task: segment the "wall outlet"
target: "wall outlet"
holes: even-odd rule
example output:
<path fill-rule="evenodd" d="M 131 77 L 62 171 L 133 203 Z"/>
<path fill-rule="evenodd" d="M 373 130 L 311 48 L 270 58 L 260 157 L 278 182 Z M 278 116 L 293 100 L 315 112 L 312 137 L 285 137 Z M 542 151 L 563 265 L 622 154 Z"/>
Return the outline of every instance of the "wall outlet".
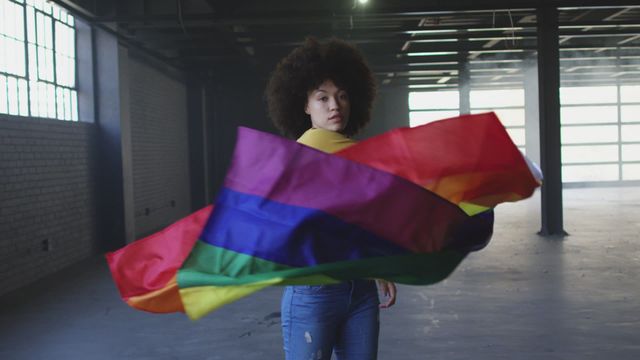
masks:
<path fill-rule="evenodd" d="M 41 250 L 44 252 L 48 252 L 52 250 L 53 249 L 53 245 L 50 239 L 46 238 L 47 239 L 42 240 L 41 245 Z"/>

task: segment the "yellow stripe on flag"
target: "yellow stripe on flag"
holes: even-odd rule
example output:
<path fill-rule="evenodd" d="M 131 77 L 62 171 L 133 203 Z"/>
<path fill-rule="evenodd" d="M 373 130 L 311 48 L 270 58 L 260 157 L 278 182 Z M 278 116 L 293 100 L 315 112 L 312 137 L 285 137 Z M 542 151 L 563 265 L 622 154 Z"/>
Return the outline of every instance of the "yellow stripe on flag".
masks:
<path fill-rule="evenodd" d="M 215 310 L 220 307 L 256 292 L 268 286 L 279 283 L 284 279 L 280 278 L 275 278 L 250 284 L 235 286 L 209 286 L 191 287 L 179 290 L 186 313 L 190 319 L 196 320 Z"/>

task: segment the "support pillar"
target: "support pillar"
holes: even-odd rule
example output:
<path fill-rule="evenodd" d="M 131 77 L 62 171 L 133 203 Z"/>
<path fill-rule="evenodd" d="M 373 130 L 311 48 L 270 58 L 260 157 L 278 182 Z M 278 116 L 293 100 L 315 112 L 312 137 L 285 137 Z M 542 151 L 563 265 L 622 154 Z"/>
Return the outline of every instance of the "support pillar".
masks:
<path fill-rule="evenodd" d="M 559 55 L 559 41 L 558 10 L 554 7 L 543 7 L 536 10 L 537 17 L 538 71 L 540 125 L 540 154 L 541 166 L 544 177 L 544 181 L 541 191 L 542 204 L 541 209 L 541 229 L 539 234 L 545 236 L 562 236 L 567 235 L 563 228 L 563 219 L 561 145 L 560 110 L 559 90 L 560 86 Z"/>
<path fill-rule="evenodd" d="M 131 130 L 129 96 L 128 50 L 120 45 L 116 37 L 101 29 L 96 29 L 94 34 L 96 99 L 98 155 L 99 162 L 98 175 L 98 221 L 99 237 L 102 250 L 114 250 L 135 240 L 133 192 Z"/>

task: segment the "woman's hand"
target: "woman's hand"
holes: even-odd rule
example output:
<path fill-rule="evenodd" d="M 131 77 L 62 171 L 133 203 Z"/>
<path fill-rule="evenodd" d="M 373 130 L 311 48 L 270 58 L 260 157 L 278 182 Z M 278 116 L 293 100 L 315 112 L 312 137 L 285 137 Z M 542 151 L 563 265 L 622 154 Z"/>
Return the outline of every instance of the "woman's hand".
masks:
<path fill-rule="evenodd" d="M 395 304 L 397 291 L 395 284 L 393 282 L 389 282 L 381 279 L 376 279 L 377 285 L 380 292 L 382 294 L 387 298 L 387 301 L 379 305 L 380 309 L 389 308 Z"/>

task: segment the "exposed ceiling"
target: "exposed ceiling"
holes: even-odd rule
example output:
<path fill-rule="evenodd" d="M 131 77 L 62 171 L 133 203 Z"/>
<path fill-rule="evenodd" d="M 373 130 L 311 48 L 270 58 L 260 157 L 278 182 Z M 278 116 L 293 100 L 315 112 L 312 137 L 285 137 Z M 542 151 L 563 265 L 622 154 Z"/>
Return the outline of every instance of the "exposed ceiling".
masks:
<path fill-rule="evenodd" d="M 55 2 L 96 24 L 113 29 L 124 40 L 180 68 L 201 71 L 213 71 L 234 64 L 247 64 L 267 73 L 279 59 L 310 35 L 322 38 L 336 36 L 356 44 L 366 55 L 382 86 L 406 86 L 437 89 L 457 86 L 460 74 L 467 71 L 473 86 L 521 86 L 524 72 L 531 59 L 535 59 L 537 42 L 535 6 L 551 4 L 565 7 L 559 8 L 561 77 L 563 85 L 598 84 L 624 82 L 640 83 L 640 1 L 606 1 L 607 7 L 594 7 L 605 1 L 508 1 L 504 0 L 486 1 L 452 0 L 446 1 L 370 0 L 365 5 L 356 0 L 294 1 L 237 0 L 233 1 L 199 0 L 56 0 Z"/>

